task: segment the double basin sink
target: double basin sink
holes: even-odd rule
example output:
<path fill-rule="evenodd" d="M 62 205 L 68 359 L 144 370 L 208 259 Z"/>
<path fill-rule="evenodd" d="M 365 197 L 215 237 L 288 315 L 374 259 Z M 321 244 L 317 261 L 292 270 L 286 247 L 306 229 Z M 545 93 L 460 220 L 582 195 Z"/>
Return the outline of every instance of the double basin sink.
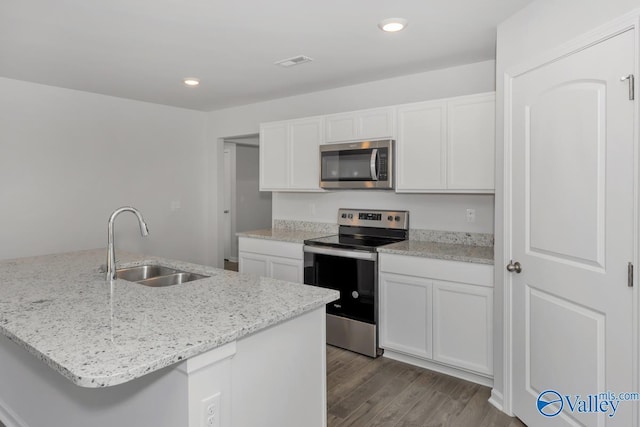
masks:
<path fill-rule="evenodd" d="M 183 271 L 168 267 L 157 265 L 142 265 L 133 267 L 116 269 L 116 278 L 141 284 L 146 286 L 155 287 L 160 287 L 176 285 L 209 277 L 204 275 Z"/>

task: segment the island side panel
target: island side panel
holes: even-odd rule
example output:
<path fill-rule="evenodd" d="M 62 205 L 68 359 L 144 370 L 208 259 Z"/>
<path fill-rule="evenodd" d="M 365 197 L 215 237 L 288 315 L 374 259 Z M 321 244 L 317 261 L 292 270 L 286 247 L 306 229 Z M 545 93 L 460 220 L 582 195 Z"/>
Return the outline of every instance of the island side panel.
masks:
<path fill-rule="evenodd" d="M 171 427 L 186 425 L 188 419 L 187 384 L 188 377 L 174 369 L 165 368 L 124 384 L 103 388 L 85 388 L 77 386 L 41 361 L 4 336 L 0 336 L 0 418 L 7 427 L 87 427 L 140 426 Z"/>
<path fill-rule="evenodd" d="M 234 427 L 274 426 L 281 427 L 326 427 L 326 321 L 325 306 L 237 341 L 237 352 L 233 359 L 232 368 L 232 422 Z"/>

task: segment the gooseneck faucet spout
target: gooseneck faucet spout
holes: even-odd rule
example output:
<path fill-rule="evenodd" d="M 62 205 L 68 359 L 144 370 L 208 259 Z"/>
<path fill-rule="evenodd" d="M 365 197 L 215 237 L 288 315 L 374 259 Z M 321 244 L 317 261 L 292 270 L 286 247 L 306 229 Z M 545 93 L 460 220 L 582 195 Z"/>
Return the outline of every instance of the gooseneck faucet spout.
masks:
<path fill-rule="evenodd" d="M 134 213 L 138 218 L 140 229 L 142 236 L 148 236 L 149 233 L 147 225 L 141 213 L 133 207 L 125 206 L 114 211 L 111 215 L 108 222 L 108 244 L 107 265 L 106 280 L 111 281 L 116 280 L 116 263 L 114 241 L 114 222 L 116 217 L 121 213 L 127 211 Z"/>

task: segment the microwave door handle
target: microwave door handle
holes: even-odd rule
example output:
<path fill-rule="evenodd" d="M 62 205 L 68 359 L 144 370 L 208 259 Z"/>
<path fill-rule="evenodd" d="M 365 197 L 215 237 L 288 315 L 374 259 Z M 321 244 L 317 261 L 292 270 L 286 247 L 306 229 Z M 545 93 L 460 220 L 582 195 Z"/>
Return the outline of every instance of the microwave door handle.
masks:
<path fill-rule="evenodd" d="M 378 169 L 377 165 L 378 157 L 378 149 L 373 149 L 372 152 L 370 162 L 370 168 L 372 180 L 377 181 L 378 181 Z"/>

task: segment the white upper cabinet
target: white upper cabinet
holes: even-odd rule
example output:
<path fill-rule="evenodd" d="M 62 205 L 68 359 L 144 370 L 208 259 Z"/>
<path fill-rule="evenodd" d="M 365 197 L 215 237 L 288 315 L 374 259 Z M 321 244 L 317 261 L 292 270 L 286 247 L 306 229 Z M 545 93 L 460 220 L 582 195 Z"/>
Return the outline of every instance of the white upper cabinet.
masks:
<path fill-rule="evenodd" d="M 494 191 L 495 121 L 495 93 L 459 98 L 448 102 L 447 112 L 448 116 L 448 135 L 447 188 L 455 190 L 464 190 L 469 189 Z"/>
<path fill-rule="evenodd" d="M 447 141 L 446 126 L 446 103 L 441 101 L 434 101 L 398 107 L 397 113 L 398 121 L 398 141 L 396 145 L 397 165 L 396 173 L 397 185 L 397 190 L 415 191 L 434 190 L 446 190 L 446 171 L 444 167 L 446 160 Z"/>
<path fill-rule="evenodd" d="M 321 116 L 303 119 L 260 124 L 260 191 L 323 191 L 319 186 L 319 145 L 323 139 L 324 120 Z"/>
<path fill-rule="evenodd" d="M 288 186 L 289 141 L 289 128 L 288 123 L 272 123 L 262 124 L 260 128 L 259 158 L 260 174 L 260 190 L 266 189 L 285 188 Z"/>
<path fill-rule="evenodd" d="M 323 122 L 321 118 L 294 121 L 289 124 L 290 140 L 290 159 L 289 163 L 290 179 L 288 188 L 299 190 L 316 190 L 320 191 L 319 184 L 319 145 L 323 136 Z"/>
<path fill-rule="evenodd" d="M 494 193 L 495 113 L 495 93 L 473 95 L 314 117 L 260 124 L 260 191 L 283 191 L 320 192 L 324 190 L 319 187 L 319 145 L 323 143 L 381 139 L 396 139 L 396 193 Z"/>
<path fill-rule="evenodd" d="M 396 167 L 397 175 L 396 192 L 449 192 L 490 193 L 494 191 L 495 113 L 495 93 L 487 93 L 399 106 L 397 110 L 398 122 L 397 157 Z"/>
<path fill-rule="evenodd" d="M 356 111 L 325 116 L 325 127 L 326 133 L 324 141 L 327 143 L 370 139 L 395 138 L 395 111 L 394 107 L 387 107 L 374 109 Z"/>

